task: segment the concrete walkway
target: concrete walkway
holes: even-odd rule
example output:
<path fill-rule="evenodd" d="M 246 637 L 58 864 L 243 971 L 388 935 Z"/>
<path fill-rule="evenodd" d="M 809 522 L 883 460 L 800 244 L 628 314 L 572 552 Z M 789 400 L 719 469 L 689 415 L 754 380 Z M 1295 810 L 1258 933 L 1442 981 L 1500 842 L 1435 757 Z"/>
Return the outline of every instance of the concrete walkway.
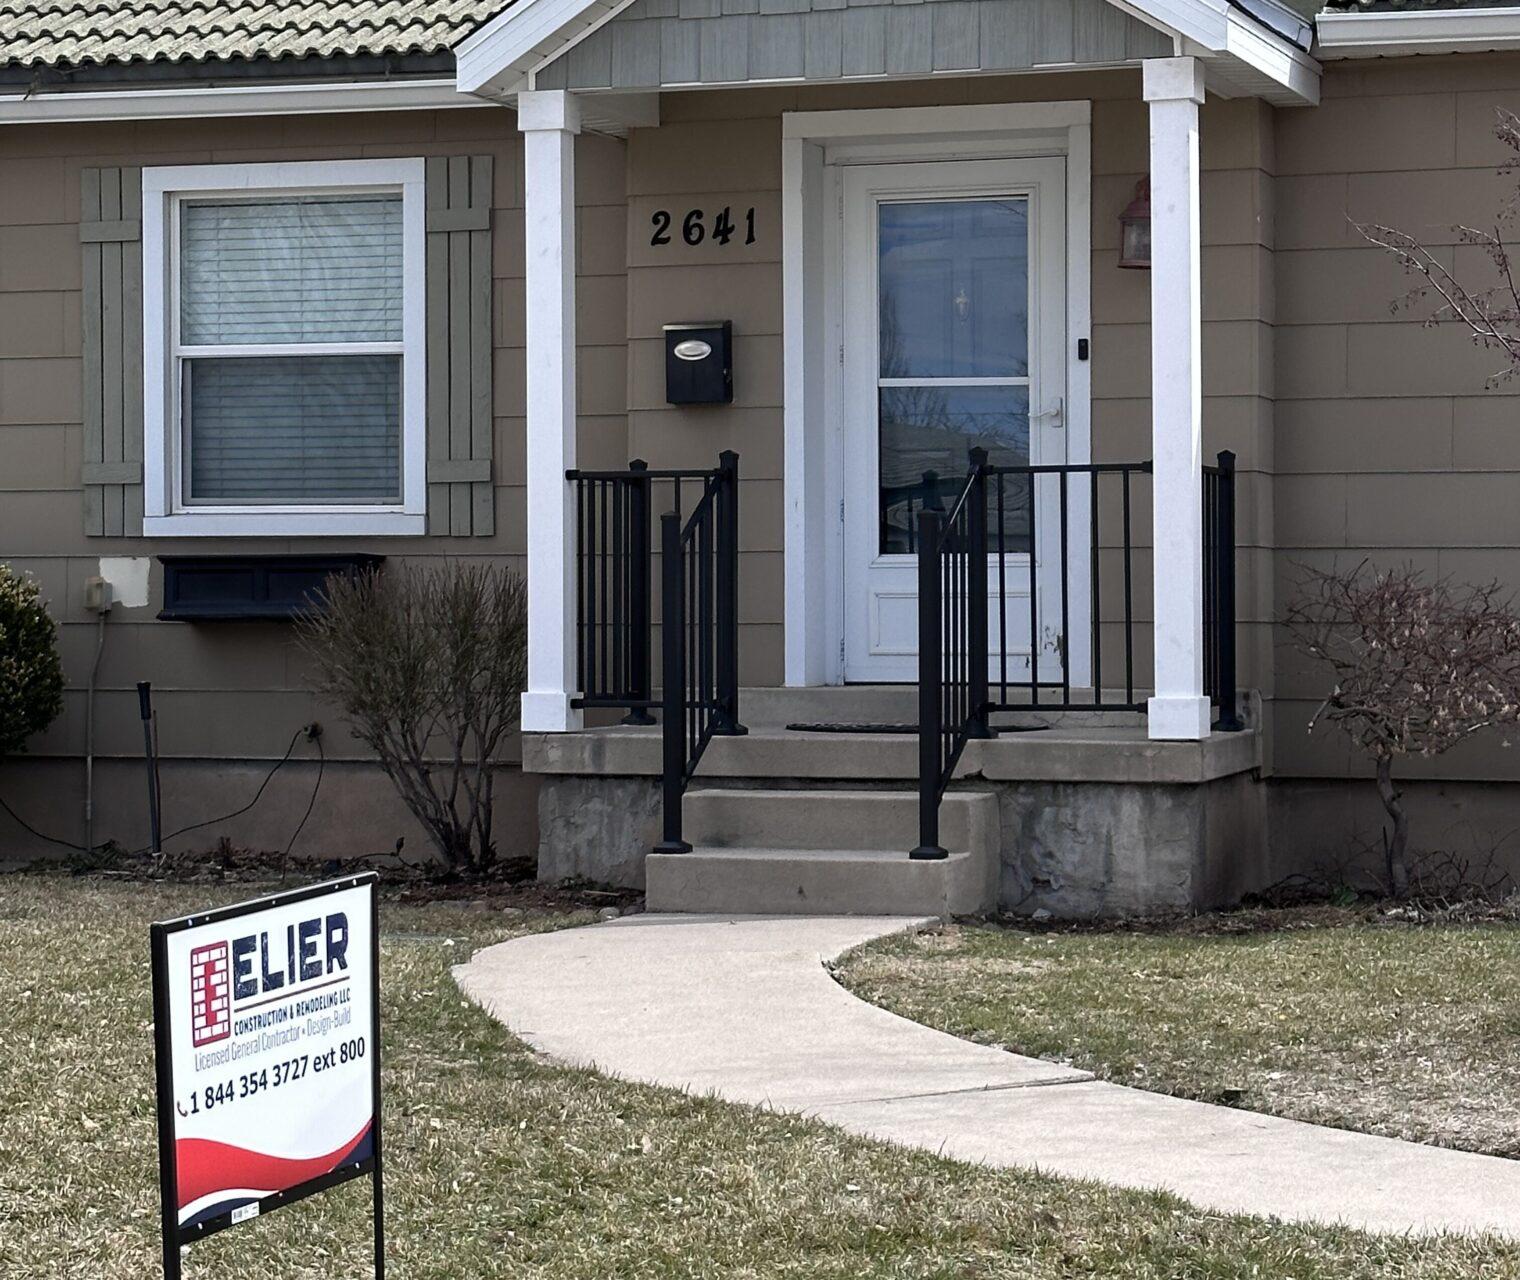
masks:
<path fill-rule="evenodd" d="M 601 925 L 521 938 L 486 949 L 454 971 L 463 990 L 537 1049 L 561 1061 L 631 1079 L 812 1116 L 862 1135 L 934 1150 L 966 1161 L 1031 1168 L 1138 1188 L 1165 1188 L 1203 1207 L 1397 1232 L 1492 1231 L 1520 1238 L 1520 1163 L 1324 1128 L 1097 1082 L 1087 1073 L 959 1040 L 861 1002 L 835 983 L 822 966 L 853 946 L 918 924 L 904 918 L 639 916 Z"/>

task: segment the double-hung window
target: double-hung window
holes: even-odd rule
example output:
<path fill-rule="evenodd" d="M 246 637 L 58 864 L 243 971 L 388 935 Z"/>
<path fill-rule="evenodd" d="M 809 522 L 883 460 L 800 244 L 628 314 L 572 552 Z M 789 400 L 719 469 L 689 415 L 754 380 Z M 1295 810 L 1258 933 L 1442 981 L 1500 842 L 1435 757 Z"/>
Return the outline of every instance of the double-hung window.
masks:
<path fill-rule="evenodd" d="M 144 283 L 145 533 L 162 535 L 281 536 L 421 534 L 425 521 L 423 161 L 361 160 L 317 163 L 190 166 L 144 169 Z"/>

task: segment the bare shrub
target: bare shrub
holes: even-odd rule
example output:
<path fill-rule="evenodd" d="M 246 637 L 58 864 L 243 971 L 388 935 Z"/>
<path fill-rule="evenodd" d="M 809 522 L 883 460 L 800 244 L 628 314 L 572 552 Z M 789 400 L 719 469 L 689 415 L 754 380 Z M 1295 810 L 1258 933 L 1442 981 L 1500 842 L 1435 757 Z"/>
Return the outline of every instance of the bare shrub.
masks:
<path fill-rule="evenodd" d="M 1481 247 L 1492 269 L 1492 278 L 1485 282 L 1468 281 L 1440 261 L 1436 253 L 1411 232 L 1376 223 L 1354 224 L 1365 240 L 1394 254 L 1406 271 L 1418 279 L 1416 286 L 1390 305 L 1395 313 L 1435 303 L 1425 318 L 1427 326 L 1453 321 L 1467 327 L 1475 344 L 1502 354 L 1506 363 L 1488 379 L 1493 386 L 1520 373 L 1520 290 L 1510 249 L 1503 236 L 1520 212 L 1520 184 L 1515 191 L 1497 210 L 1491 227 L 1483 228 L 1456 223 L 1450 229 L 1461 243 Z M 1498 172 L 1507 176 L 1520 173 L 1520 117 L 1500 108 L 1494 134 L 1511 154 Z"/>
<path fill-rule="evenodd" d="M 1409 819 L 1393 777 L 1394 761 L 1409 756 L 1436 757 L 1484 729 L 1513 722 L 1520 713 L 1520 617 L 1497 583 L 1480 586 L 1457 585 L 1444 578 L 1429 584 L 1411 567 L 1380 572 L 1363 562 L 1351 570 L 1303 570 L 1301 593 L 1288 608 L 1285 625 L 1299 650 L 1332 668 L 1335 685 L 1312 719 L 1310 729 L 1323 720 L 1343 730 L 1374 763 L 1379 795 L 1393 826 L 1385 845 L 1385 868 L 1391 892 L 1404 897 L 1410 887 Z"/>
<path fill-rule="evenodd" d="M 317 668 L 316 692 L 341 710 L 354 736 L 370 748 L 450 870 L 480 873 L 496 861 L 493 828 L 494 769 L 501 742 L 516 722 L 526 675 L 526 586 L 519 575 L 503 568 L 451 563 L 439 568 L 406 567 L 331 579 L 321 603 L 299 621 L 299 637 Z"/>
<path fill-rule="evenodd" d="M 1410 865 L 1410 887 L 1414 896 L 1424 901 L 1449 906 L 1465 903 L 1501 904 L 1515 893 L 1515 880 L 1505 865 L 1505 844 L 1508 839 L 1485 839 L 1476 832 L 1470 832 L 1465 852 L 1443 849 L 1430 850 L 1413 858 Z"/>

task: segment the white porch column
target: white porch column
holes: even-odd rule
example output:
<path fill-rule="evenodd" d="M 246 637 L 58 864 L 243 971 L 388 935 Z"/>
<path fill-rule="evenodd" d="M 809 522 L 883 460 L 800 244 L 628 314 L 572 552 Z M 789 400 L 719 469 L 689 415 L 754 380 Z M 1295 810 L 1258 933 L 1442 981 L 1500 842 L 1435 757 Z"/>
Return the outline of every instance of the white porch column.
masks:
<path fill-rule="evenodd" d="M 1142 91 L 1149 106 L 1152 225 L 1151 301 L 1155 696 L 1148 703 L 1149 736 L 1154 739 L 1201 739 L 1210 733 L 1210 704 L 1203 692 L 1202 633 L 1203 602 L 1202 519 L 1200 216 L 1198 108 L 1204 101 L 1203 67 L 1194 57 L 1145 60 Z"/>
<path fill-rule="evenodd" d="M 569 704 L 575 693 L 575 522 L 571 490 L 564 473 L 576 465 L 575 217 L 574 146 L 580 127 L 579 103 L 565 90 L 522 92 L 517 103 L 518 126 L 525 136 L 526 348 L 526 492 L 528 603 L 528 686 L 522 697 L 522 730 L 554 733 L 581 728 L 581 713 Z"/>

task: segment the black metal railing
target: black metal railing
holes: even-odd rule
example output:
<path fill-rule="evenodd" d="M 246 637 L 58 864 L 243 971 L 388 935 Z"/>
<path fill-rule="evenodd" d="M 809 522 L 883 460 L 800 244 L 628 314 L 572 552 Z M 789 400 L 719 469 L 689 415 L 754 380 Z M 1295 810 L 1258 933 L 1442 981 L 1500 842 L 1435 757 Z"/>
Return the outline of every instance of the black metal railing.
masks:
<path fill-rule="evenodd" d="M 987 485 L 990 471 L 985 450 L 972 449 L 966 483 L 947 513 L 923 504 L 916 513 L 919 608 L 919 664 L 920 842 L 909 855 L 915 859 L 943 859 L 948 853 L 938 842 L 938 807 L 968 739 L 991 736 L 988 721 L 987 603 L 988 595 Z"/>
<path fill-rule="evenodd" d="M 1140 657 L 1150 646 L 1137 644 L 1135 510 L 1138 481 L 1152 472 L 1151 462 L 991 466 L 984 451 L 974 449 L 964 487 L 947 514 L 927 504 L 918 512 L 920 831 L 913 858 L 945 857 L 937 835 L 939 805 L 968 740 L 995 735 L 990 715 L 1015 709 L 1107 712 L 1144 710 L 1142 691 L 1148 681 Z M 1225 452 L 1203 475 L 1204 636 L 1206 691 L 1220 709 L 1216 728 L 1242 728 L 1236 712 L 1235 617 L 1234 455 Z M 1089 560 L 1080 636 L 1073 636 L 1077 602 L 1071 594 L 1071 566 L 1078 553 Z M 1085 644 L 1090 677 L 1080 688 L 1071 681 L 1074 643 Z M 1024 600 L 1027 632 L 1018 635 L 1007 602 Z"/>
<path fill-rule="evenodd" d="M 1222 731 L 1238 731 L 1244 727 L 1239 714 L 1236 665 L 1236 477 L 1234 452 L 1224 451 L 1217 456 L 1217 466 L 1203 468 L 1203 651 L 1205 692 L 1218 709 L 1214 727 Z"/>
<path fill-rule="evenodd" d="M 677 509 L 661 515 L 662 786 L 663 834 L 655 852 L 678 853 L 691 849 L 682 837 L 682 797 L 708 744 L 713 736 L 745 734 L 739 718 L 737 627 L 738 571 L 738 454 L 725 451 L 687 518 Z"/>
<path fill-rule="evenodd" d="M 652 675 L 653 511 L 656 500 L 668 495 L 669 509 L 678 514 L 695 500 L 689 490 L 704 491 L 718 473 L 717 469 L 653 469 L 637 458 L 624 470 L 571 470 L 566 474 L 574 489 L 577 538 L 576 581 L 577 696 L 571 704 L 577 707 L 625 709 L 624 724 L 654 724 Z"/>
<path fill-rule="evenodd" d="M 1003 466 L 988 468 L 989 552 L 996 566 L 997 619 L 989 637 L 990 653 L 996 655 L 996 677 L 990 683 L 992 711 L 1031 707 L 1051 711 L 1134 711 L 1144 706 L 1137 693 L 1136 590 L 1134 520 L 1137 480 L 1151 474 L 1150 462 Z M 1079 512 L 1083 514 L 1088 565 L 1086 642 L 1091 662 L 1090 683 L 1077 689 L 1071 680 L 1071 657 L 1080 640 L 1072 635 L 1075 604 L 1071 590 L 1071 568 L 1078 541 L 1072 529 Z M 1010 596 L 1027 600 L 1027 626 L 1017 635 L 1007 607 Z M 1109 575 L 1115 576 L 1117 597 L 1112 603 L 1104 594 Z M 1019 672 L 1021 651 L 1027 646 L 1027 670 Z"/>

